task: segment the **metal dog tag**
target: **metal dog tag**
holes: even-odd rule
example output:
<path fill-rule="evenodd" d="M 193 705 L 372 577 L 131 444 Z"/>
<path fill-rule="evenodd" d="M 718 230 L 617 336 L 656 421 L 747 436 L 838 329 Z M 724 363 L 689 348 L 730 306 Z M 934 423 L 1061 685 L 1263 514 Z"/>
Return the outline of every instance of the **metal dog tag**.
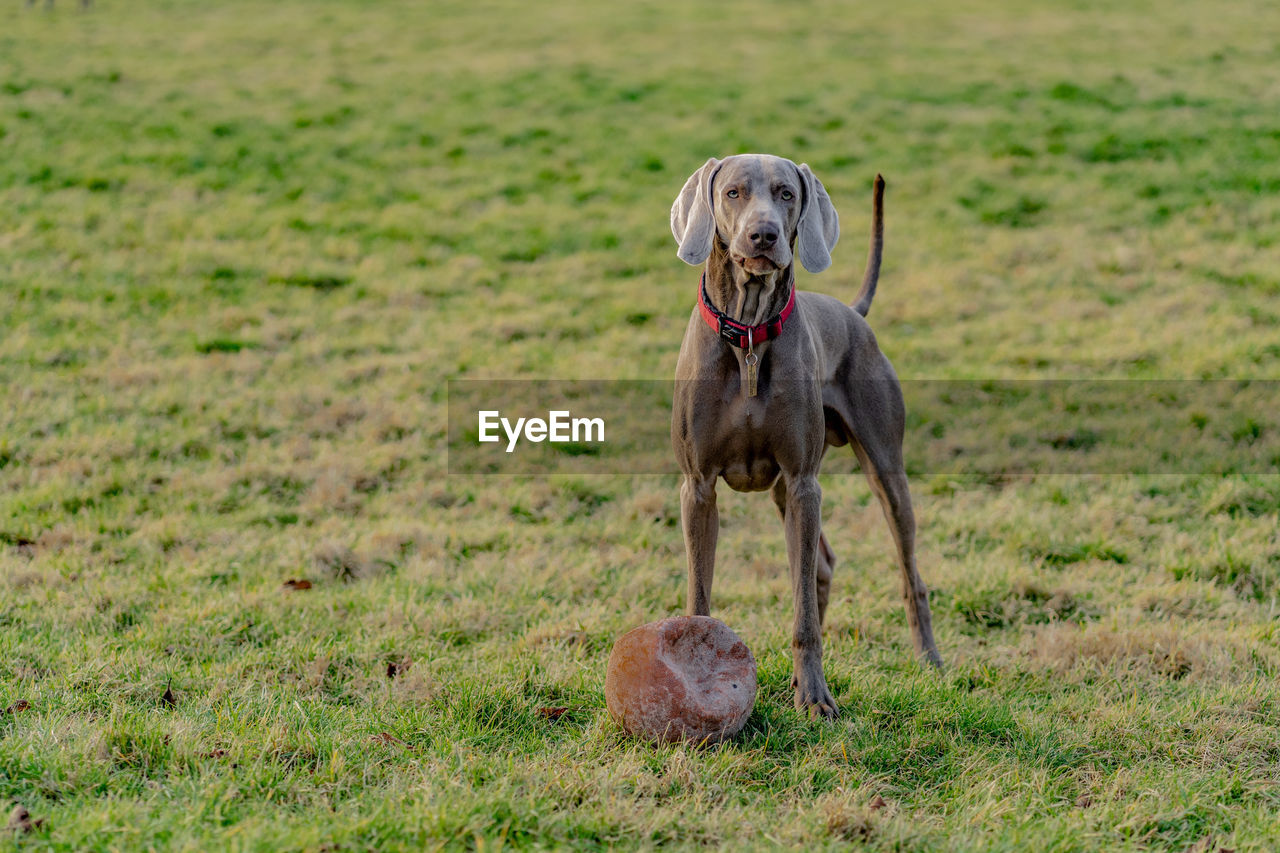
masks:
<path fill-rule="evenodd" d="M 747 331 L 748 347 L 748 351 L 745 357 L 746 370 L 747 374 L 747 397 L 755 397 L 757 393 L 758 364 L 759 360 L 754 351 L 754 344 L 752 331 L 749 327 Z"/>

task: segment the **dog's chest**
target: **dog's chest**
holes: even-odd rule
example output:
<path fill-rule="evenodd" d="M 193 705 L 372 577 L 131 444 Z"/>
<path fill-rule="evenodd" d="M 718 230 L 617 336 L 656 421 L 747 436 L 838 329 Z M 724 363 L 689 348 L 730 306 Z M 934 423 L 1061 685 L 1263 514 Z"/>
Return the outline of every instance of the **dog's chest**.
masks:
<path fill-rule="evenodd" d="M 729 486 L 737 491 L 762 491 L 770 488 L 780 472 L 780 467 L 773 448 L 779 420 L 777 413 L 769 408 L 762 399 L 736 399 L 722 410 L 713 435 L 712 446 L 704 449 L 715 458 L 722 477 Z"/>

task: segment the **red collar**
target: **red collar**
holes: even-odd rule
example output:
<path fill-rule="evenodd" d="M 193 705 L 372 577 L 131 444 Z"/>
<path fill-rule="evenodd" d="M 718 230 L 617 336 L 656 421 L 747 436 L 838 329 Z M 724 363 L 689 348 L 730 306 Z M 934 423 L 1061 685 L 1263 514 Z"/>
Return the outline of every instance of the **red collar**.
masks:
<path fill-rule="evenodd" d="M 747 326 L 737 322 L 714 307 L 711 303 L 706 290 L 704 273 L 700 282 L 698 304 L 702 318 L 722 339 L 741 349 L 749 349 L 753 343 L 765 341 L 779 336 L 786 321 L 794 310 L 796 298 L 796 291 L 793 282 L 787 303 L 778 315 L 764 323 L 756 326 Z"/>

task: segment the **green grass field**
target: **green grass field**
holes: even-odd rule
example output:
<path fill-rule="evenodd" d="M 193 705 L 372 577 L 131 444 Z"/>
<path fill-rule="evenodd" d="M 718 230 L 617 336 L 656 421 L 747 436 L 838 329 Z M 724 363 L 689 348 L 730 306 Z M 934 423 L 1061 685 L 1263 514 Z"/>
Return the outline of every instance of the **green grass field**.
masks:
<path fill-rule="evenodd" d="M 1002 3 L 795 4 L 383 2 L 59 2 L 54 9 L 0 6 L 0 710 L 0 803 L 19 802 L 40 825 L 0 833 L 0 848 L 77 850 L 670 849 L 1273 850 L 1280 835 L 1280 478 L 1269 476 L 922 477 L 914 481 L 921 561 L 947 672 L 927 673 L 912 660 L 886 525 L 860 477 L 825 477 L 824 523 L 840 560 L 825 637 L 827 675 L 844 715 L 834 723 L 801 720 L 790 704 L 790 597 L 782 535 L 768 497 L 721 491 L 722 531 L 713 612 L 742 634 L 760 663 L 760 695 L 744 735 L 717 748 L 652 747 L 629 740 L 607 719 L 601 690 L 610 645 L 627 628 L 683 610 L 684 566 L 675 476 L 447 477 L 445 382 L 459 378 L 669 378 L 698 279 L 676 256 L 666 217 L 675 192 L 708 156 L 763 150 L 810 163 L 843 215 L 833 269 L 800 285 L 852 298 L 862 271 L 873 174 L 888 179 L 886 263 L 870 322 L 904 379 L 1280 379 L 1280 39 L 1266 2 Z"/>

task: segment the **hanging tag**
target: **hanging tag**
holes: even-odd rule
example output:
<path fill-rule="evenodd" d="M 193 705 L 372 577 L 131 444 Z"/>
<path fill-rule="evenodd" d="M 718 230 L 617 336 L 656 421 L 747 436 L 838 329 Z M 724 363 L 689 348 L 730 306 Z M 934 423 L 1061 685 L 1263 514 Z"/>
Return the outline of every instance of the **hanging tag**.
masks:
<path fill-rule="evenodd" d="M 759 360 L 753 350 L 752 330 L 748 329 L 748 351 L 745 357 L 745 361 L 747 373 L 747 397 L 755 397 L 757 393 L 758 366 Z"/>

